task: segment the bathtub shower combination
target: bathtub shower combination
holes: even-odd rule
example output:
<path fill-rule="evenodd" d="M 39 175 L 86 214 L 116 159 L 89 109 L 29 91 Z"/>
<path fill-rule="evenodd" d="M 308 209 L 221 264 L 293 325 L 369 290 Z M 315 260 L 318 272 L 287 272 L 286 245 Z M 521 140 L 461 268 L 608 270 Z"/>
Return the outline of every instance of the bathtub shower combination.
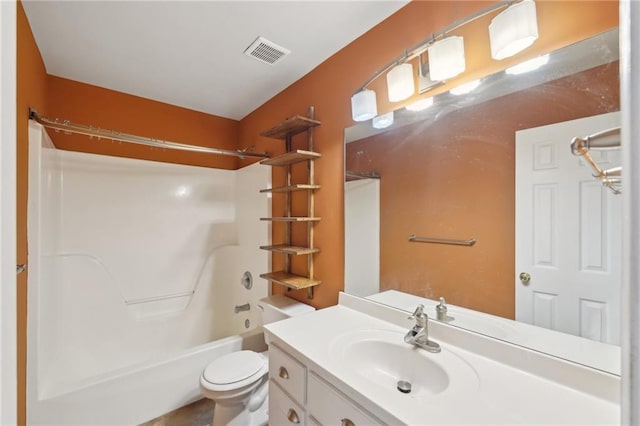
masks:
<path fill-rule="evenodd" d="M 201 398 L 198 379 L 205 366 L 219 356 L 245 348 L 260 350 L 264 344 L 259 329 L 260 316 L 255 303 L 267 294 L 268 285 L 260 280 L 250 285 L 248 276 L 268 270 L 269 254 L 258 247 L 269 244 L 270 229 L 258 217 L 270 215 L 270 200 L 258 191 L 270 184 L 270 169 L 256 164 L 233 171 L 170 164 L 56 150 L 41 125 L 30 121 L 30 142 L 28 232 L 29 254 L 27 419 L 30 424 L 138 424 Z"/>

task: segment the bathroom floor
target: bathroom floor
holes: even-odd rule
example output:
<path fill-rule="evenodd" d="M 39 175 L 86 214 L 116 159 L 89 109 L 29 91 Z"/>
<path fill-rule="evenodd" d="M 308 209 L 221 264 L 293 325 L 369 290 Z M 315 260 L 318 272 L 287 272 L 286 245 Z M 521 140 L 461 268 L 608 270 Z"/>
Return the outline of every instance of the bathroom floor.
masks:
<path fill-rule="evenodd" d="M 205 398 L 176 410 L 139 425 L 140 426 L 208 426 L 212 423 L 214 405 L 213 401 Z"/>

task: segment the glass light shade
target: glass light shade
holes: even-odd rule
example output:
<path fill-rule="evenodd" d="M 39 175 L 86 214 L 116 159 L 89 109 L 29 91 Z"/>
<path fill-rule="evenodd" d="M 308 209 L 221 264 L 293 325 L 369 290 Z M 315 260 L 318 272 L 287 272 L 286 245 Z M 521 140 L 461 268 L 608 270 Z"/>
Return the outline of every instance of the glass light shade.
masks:
<path fill-rule="evenodd" d="M 413 66 L 407 62 L 396 66 L 387 73 L 387 82 L 388 98 L 390 102 L 396 102 L 405 100 L 415 93 L 414 81 Z"/>
<path fill-rule="evenodd" d="M 445 38 L 434 43 L 428 48 L 429 66 L 429 75 L 432 81 L 442 81 L 447 80 L 458 75 L 464 71 L 466 66 L 464 51 L 464 42 L 463 37 L 457 36 L 454 36 Z"/>
<path fill-rule="evenodd" d="M 366 89 L 354 94 L 351 99 L 352 117 L 354 121 L 365 121 L 377 116 L 377 109 L 376 94 L 374 91 Z"/>
<path fill-rule="evenodd" d="M 506 69 L 505 72 L 511 75 L 517 75 L 536 70 L 549 62 L 549 54 L 546 55 L 540 56 L 523 62 L 512 67 Z"/>
<path fill-rule="evenodd" d="M 469 93 L 479 86 L 480 84 L 480 79 L 477 79 L 461 85 L 454 88 L 449 91 L 451 94 L 457 96 Z"/>
<path fill-rule="evenodd" d="M 499 60 L 510 57 L 527 48 L 538 38 L 538 32 L 536 12 L 536 7 L 533 0 L 524 0 L 509 7 L 494 18 L 489 25 L 489 32 L 492 58 Z"/>
<path fill-rule="evenodd" d="M 392 125 L 394 121 L 394 114 L 392 110 L 391 112 L 384 114 L 381 115 L 374 118 L 373 117 L 372 123 L 373 127 L 377 129 L 382 129 L 388 127 Z"/>
<path fill-rule="evenodd" d="M 410 111 L 420 111 L 425 109 L 433 105 L 434 102 L 433 97 L 431 97 L 427 98 L 421 99 L 413 103 L 406 106 L 405 108 Z"/>

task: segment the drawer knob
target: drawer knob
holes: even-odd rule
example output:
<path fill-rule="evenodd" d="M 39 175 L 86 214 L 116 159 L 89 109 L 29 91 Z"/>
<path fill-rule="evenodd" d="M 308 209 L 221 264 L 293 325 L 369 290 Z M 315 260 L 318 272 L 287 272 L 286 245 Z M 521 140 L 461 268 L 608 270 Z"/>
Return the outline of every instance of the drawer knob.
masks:
<path fill-rule="evenodd" d="M 286 380 L 289 378 L 289 374 L 286 368 L 282 366 L 279 369 L 279 374 L 278 372 L 279 377 L 285 380 Z"/>
<path fill-rule="evenodd" d="M 355 423 L 349 419 L 347 418 L 345 418 L 341 420 L 341 426 L 355 426 Z"/>
<path fill-rule="evenodd" d="M 287 413 L 287 419 L 288 419 L 290 423 L 297 424 L 301 423 L 298 415 L 294 409 L 289 409 Z"/>

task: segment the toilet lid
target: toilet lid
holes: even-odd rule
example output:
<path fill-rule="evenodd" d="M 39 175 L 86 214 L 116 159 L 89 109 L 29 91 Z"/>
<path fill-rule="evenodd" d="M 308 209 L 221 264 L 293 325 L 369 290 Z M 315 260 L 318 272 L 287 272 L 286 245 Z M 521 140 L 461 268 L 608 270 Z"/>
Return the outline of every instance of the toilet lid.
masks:
<path fill-rule="evenodd" d="M 204 371 L 203 376 L 206 381 L 210 383 L 219 385 L 235 383 L 246 379 L 258 373 L 262 373 L 266 368 L 267 362 L 264 356 L 252 351 L 244 350 L 225 355 L 213 361 Z"/>

